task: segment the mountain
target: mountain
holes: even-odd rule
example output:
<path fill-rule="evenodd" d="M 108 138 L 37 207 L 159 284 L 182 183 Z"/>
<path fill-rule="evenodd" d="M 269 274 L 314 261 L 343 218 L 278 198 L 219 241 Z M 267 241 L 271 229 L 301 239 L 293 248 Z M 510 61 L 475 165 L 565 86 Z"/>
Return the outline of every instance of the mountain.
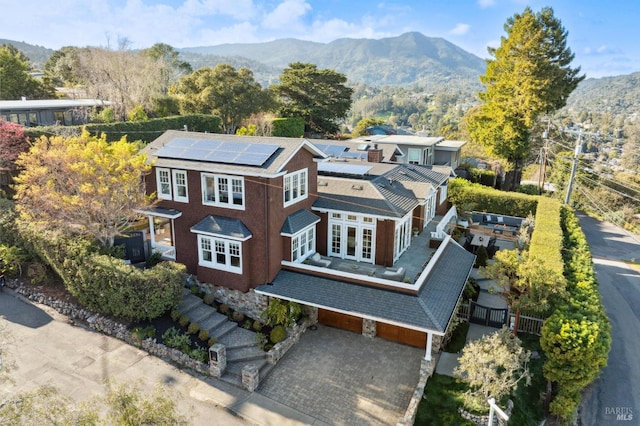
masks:
<path fill-rule="evenodd" d="M 26 55 L 30 60 L 31 66 L 35 69 L 42 69 L 44 64 L 54 51 L 54 50 L 46 48 L 41 46 L 28 44 L 28 43 L 4 39 L 0 39 L 0 45 L 12 45 Z"/>
<path fill-rule="evenodd" d="M 389 85 L 394 86 L 420 86 L 430 91 L 450 85 L 462 86 L 475 91 L 482 89 L 478 77 L 485 72 L 485 61 L 441 38 L 431 38 L 416 32 L 409 32 L 396 37 L 377 39 L 359 39 L 343 38 L 327 43 L 321 43 L 292 39 L 282 39 L 264 43 L 242 44 L 228 44 L 178 49 L 183 54 L 195 53 L 214 60 L 224 57 L 243 57 L 266 65 L 281 70 L 293 62 L 304 62 L 316 64 L 320 68 L 331 68 L 346 75 L 351 84 L 360 83 L 375 86 Z"/>
<path fill-rule="evenodd" d="M 626 116 L 630 116 L 634 114 L 640 114 L 640 72 L 636 72 L 628 75 L 624 75 L 594 79 L 593 78 L 587 79 L 580 83 L 567 100 L 567 104 L 566 109 L 573 113 L 578 113 L 582 111 L 599 112 L 601 113 L 608 112 L 615 116 L 619 114 Z"/>

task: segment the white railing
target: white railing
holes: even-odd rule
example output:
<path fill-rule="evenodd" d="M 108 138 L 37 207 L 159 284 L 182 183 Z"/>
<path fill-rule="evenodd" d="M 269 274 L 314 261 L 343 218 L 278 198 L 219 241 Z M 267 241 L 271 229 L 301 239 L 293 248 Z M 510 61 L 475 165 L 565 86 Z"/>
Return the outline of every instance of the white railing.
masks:
<path fill-rule="evenodd" d="M 443 239 L 445 234 L 448 234 L 451 224 L 455 224 L 457 221 L 457 216 L 458 218 L 456 207 L 452 206 L 446 214 L 442 218 L 440 222 L 437 226 L 435 231 L 431 233 L 431 238 L 438 239 Z"/>
<path fill-rule="evenodd" d="M 469 320 L 470 310 L 470 305 L 468 302 L 464 302 L 459 304 L 458 317 L 461 320 L 467 321 Z"/>

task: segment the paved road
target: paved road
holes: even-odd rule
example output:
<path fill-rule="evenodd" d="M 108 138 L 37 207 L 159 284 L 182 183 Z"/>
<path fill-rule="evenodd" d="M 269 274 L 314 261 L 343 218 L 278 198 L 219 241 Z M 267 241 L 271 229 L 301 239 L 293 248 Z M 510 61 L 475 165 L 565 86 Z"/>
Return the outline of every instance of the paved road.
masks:
<path fill-rule="evenodd" d="M 601 222 L 578 212 L 581 226 L 590 245 L 603 303 L 611 322 L 612 345 L 607 365 L 599 378 L 586 392 L 580 409 L 581 424 L 586 426 L 629 425 L 640 425 L 640 268 L 621 261 L 640 260 L 640 237 L 632 236 L 620 228 L 605 222 Z"/>

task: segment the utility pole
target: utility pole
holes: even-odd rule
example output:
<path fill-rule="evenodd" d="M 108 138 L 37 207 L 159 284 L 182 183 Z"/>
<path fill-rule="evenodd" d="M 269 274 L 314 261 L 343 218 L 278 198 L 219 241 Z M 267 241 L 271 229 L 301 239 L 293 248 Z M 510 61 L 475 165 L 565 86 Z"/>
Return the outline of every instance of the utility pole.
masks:
<path fill-rule="evenodd" d="M 575 177 L 577 166 L 578 161 L 578 157 L 581 152 L 581 148 L 582 132 L 580 132 L 575 148 L 572 168 L 567 190 L 566 196 L 564 202 L 565 205 L 568 205 L 570 198 Z"/>
<path fill-rule="evenodd" d="M 547 130 L 543 134 L 543 138 L 545 141 L 541 154 L 541 163 L 539 167 L 539 194 L 542 195 L 545 189 L 544 187 L 545 183 L 546 167 L 547 160 L 549 139 L 550 131 L 550 119 L 548 119 L 548 123 Z"/>

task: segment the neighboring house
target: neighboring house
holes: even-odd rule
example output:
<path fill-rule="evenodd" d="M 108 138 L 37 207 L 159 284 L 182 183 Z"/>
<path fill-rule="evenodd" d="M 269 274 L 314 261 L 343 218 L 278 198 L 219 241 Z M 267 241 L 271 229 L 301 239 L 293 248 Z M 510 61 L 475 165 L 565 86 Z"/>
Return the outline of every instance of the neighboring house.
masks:
<path fill-rule="evenodd" d="M 384 161 L 418 165 L 435 165 L 447 166 L 455 169 L 460 164 L 460 149 L 467 143 L 464 141 L 454 141 L 446 140 L 442 137 L 411 135 L 397 134 L 399 135 L 374 135 L 358 137 L 347 142 L 351 145 L 355 145 L 364 149 L 368 146 L 376 146 L 385 151 Z"/>
<path fill-rule="evenodd" d="M 27 127 L 43 126 L 48 125 L 76 125 L 88 123 L 89 113 L 92 108 L 102 108 L 110 103 L 94 99 L 61 99 L 39 100 L 24 100 L 0 100 L 0 118 L 6 121 L 20 124 Z"/>
<path fill-rule="evenodd" d="M 295 301 L 312 308 L 322 323 L 425 348 L 425 357 L 430 360 L 433 338 L 445 334 L 472 267 L 474 256 L 448 237 L 438 249 L 429 249 L 429 229 L 435 226 L 434 216 L 447 212 L 446 189 L 451 169 L 420 165 L 382 163 L 383 151 L 372 146 L 349 159 L 341 158 L 350 150 L 339 142 L 284 138 L 240 136 L 169 131 L 144 148 L 154 166 L 146 181 L 148 193 L 155 192 L 160 201 L 155 207 L 144 212 L 149 217 L 149 244 L 166 258 L 183 263 L 200 281 L 246 292 Z"/>

